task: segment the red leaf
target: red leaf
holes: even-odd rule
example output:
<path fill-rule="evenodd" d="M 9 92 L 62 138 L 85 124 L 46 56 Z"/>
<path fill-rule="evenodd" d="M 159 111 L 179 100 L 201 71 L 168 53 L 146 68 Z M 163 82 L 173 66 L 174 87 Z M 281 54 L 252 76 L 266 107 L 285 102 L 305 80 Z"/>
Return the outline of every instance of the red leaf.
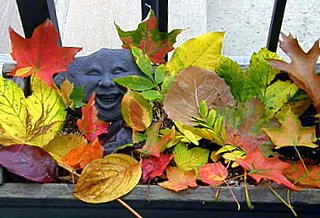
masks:
<path fill-rule="evenodd" d="M 290 167 L 290 164 L 279 160 L 278 158 L 265 158 L 262 153 L 259 149 L 255 149 L 255 150 L 251 152 L 246 155 L 246 158 L 242 159 L 237 159 L 236 162 L 242 166 L 245 169 L 249 171 L 248 175 L 255 179 L 258 183 L 263 179 L 268 179 L 273 181 L 278 184 L 282 184 L 287 187 L 293 190 L 299 190 L 299 188 L 295 187 L 284 175 L 284 170 L 289 167 Z"/>
<path fill-rule="evenodd" d="M 79 52 L 82 48 L 62 48 L 57 45 L 58 38 L 59 36 L 55 29 L 54 25 L 48 20 L 43 23 L 43 24 L 36 28 L 31 39 L 25 39 L 19 35 L 11 28 L 9 29 L 12 47 L 12 58 L 18 63 L 10 75 L 14 76 L 18 76 L 25 77 L 32 75 L 36 76 L 46 84 L 51 87 L 54 87 L 53 80 L 53 75 L 67 70 L 67 66 L 70 62 L 74 60 L 75 54 Z"/>
<path fill-rule="evenodd" d="M 285 172 L 286 177 L 291 181 L 295 183 L 297 186 L 307 188 L 320 188 L 320 168 L 318 165 L 306 166 L 308 170 L 308 172 L 307 173 L 302 163 L 298 162 L 299 163 L 293 163 L 290 168 L 287 168 Z"/>
<path fill-rule="evenodd" d="M 170 129 L 168 133 L 160 137 L 158 136 L 158 132 L 160 127 L 162 123 L 160 122 L 156 122 L 152 127 L 147 137 L 146 142 L 143 148 L 143 151 L 147 152 L 145 153 L 147 154 L 158 157 L 160 156 L 160 152 L 164 145 L 171 139 L 175 136 L 175 128 Z"/>
<path fill-rule="evenodd" d="M 88 141 L 91 141 L 101 134 L 106 133 L 109 125 L 105 122 L 99 119 L 97 115 L 99 113 L 94 105 L 95 93 L 93 93 L 85 107 L 82 107 L 82 118 L 77 120 L 77 125 Z"/>
<path fill-rule="evenodd" d="M 56 181 L 58 177 L 58 166 L 54 159 L 46 151 L 39 147 L 34 146 L 22 145 L 11 145 L 13 146 L 0 147 L 0 165 L 4 167 L 9 171 L 15 174 L 36 182 L 50 183 Z"/>
<path fill-rule="evenodd" d="M 142 178 L 142 182 L 145 183 L 150 179 L 157 177 L 162 175 L 165 169 L 172 159 L 173 157 L 173 155 L 165 154 L 160 154 L 160 157 L 153 157 L 145 159 L 142 160 L 142 167 L 143 173 Z"/>
<path fill-rule="evenodd" d="M 194 188 L 198 186 L 196 182 L 196 175 L 194 170 L 192 170 L 185 172 L 177 167 L 167 167 L 166 171 L 168 179 L 168 181 L 162 182 L 157 184 L 164 188 L 178 192 L 179 191 L 187 189 L 190 187 Z"/>
<path fill-rule="evenodd" d="M 151 9 L 147 19 L 141 23 L 139 25 L 137 29 L 133 31 L 126 32 L 120 29 L 120 27 L 116 25 L 119 36 L 123 43 L 122 48 L 130 48 L 130 44 L 140 48 L 144 53 L 148 55 L 153 63 L 160 63 L 165 62 L 164 58 L 166 54 L 174 49 L 173 44 L 175 43 L 177 35 L 183 30 L 175 29 L 169 33 L 165 33 L 159 32 L 157 20 L 154 13 Z"/>
<path fill-rule="evenodd" d="M 98 137 L 97 137 L 89 144 L 87 144 L 81 145 L 75 149 L 72 150 L 66 155 L 62 158 L 62 161 L 66 164 L 74 168 L 75 169 L 82 169 L 88 164 L 97 159 L 101 159 L 103 155 L 103 148 L 98 139 Z"/>
<path fill-rule="evenodd" d="M 200 177 L 202 181 L 210 185 L 211 186 L 217 186 L 225 182 L 223 181 L 227 178 L 228 174 L 228 173 L 227 169 L 223 166 L 221 162 L 216 162 L 218 163 L 211 163 L 200 167 L 199 172 Z"/>

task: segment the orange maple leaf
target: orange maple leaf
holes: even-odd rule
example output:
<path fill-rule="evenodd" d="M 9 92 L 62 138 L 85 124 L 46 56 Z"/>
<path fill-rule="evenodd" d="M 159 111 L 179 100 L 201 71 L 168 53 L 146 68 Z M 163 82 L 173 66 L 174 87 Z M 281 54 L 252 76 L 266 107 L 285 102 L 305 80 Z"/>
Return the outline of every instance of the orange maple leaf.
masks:
<path fill-rule="evenodd" d="M 190 187 L 194 188 L 198 186 L 196 182 L 196 175 L 194 170 L 192 170 L 185 172 L 180 169 L 177 167 L 167 167 L 166 172 L 169 180 L 164 182 L 158 183 L 161 187 L 178 192 L 179 191 L 187 189 Z"/>
<path fill-rule="evenodd" d="M 221 162 L 216 162 L 218 163 L 211 163 L 200 167 L 199 171 L 199 175 L 201 179 L 203 182 L 208 184 L 211 186 L 217 186 L 223 183 L 224 183 L 224 181 L 227 177 L 228 176 L 228 172 L 226 168 L 223 166 Z"/>
<path fill-rule="evenodd" d="M 55 29 L 54 25 L 48 20 L 36 28 L 30 39 L 26 39 L 17 34 L 13 29 L 9 29 L 12 47 L 12 58 L 18 63 L 10 75 L 13 76 L 27 77 L 31 75 L 35 75 L 46 84 L 51 87 L 54 88 L 53 79 L 53 75 L 67 70 L 67 65 L 74 60 L 75 54 L 79 52 L 82 48 L 63 48 L 58 46 L 57 44 L 59 36 Z"/>
<path fill-rule="evenodd" d="M 101 159 L 103 155 L 103 148 L 98 139 L 98 137 L 97 137 L 89 144 L 84 144 L 72 150 L 62 158 L 62 161 L 66 164 L 72 167 L 77 170 L 77 169 L 81 169 L 83 168 L 88 164 L 97 159 Z"/>

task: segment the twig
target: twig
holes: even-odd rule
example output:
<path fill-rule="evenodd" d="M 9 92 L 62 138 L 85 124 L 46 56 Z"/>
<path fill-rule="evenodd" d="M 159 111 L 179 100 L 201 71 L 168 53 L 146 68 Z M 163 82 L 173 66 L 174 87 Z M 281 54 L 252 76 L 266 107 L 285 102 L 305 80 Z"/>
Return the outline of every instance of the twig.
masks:
<path fill-rule="evenodd" d="M 117 203 L 119 203 L 132 213 L 135 217 L 139 218 L 143 218 L 141 215 L 132 208 L 126 203 L 122 200 L 118 198 L 118 199 L 115 200 L 119 202 Z"/>

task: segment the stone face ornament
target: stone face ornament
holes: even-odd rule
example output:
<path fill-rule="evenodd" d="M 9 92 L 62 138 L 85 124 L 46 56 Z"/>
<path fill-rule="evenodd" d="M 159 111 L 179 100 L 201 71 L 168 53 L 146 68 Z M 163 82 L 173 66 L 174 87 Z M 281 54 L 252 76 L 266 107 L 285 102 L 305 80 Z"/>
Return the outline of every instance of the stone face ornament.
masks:
<path fill-rule="evenodd" d="M 98 115 L 101 120 L 108 121 L 114 121 L 121 120 L 122 118 L 120 110 L 121 100 L 125 92 L 125 89 L 116 85 L 111 79 L 132 75 L 141 75 L 140 71 L 137 67 L 129 50 L 125 49 L 111 49 L 103 48 L 90 55 L 76 58 L 68 67 L 68 72 L 58 74 L 55 78 L 55 83 L 58 85 L 62 83 L 66 78 L 73 83 L 75 88 L 82 86 L 84 87 L 84 91 L 86 95 L 85 102 L 88 101 L 93 92 L 96 92 L 95 105 L 100 113 Z"/>

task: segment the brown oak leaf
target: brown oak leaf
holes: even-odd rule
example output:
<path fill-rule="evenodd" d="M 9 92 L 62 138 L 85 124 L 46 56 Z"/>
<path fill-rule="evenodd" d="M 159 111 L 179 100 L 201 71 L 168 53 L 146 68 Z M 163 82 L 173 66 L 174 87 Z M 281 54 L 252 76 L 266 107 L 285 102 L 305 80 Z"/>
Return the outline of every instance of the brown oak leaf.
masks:
<path fill-rule="evenodd" d="M 313 102 L 318 112 L 320 112 L 320 76 L 316 74 L 316 63 L 318 59 L 320 52 L 319 44 L 319 40 L 316 41 L 311 49 L 306 53 L 302 49 L 299 45 L 297 40 L 290 34 L 287 36 L 282 33 L 282 40 L 280 43 L 280 48 L 288 55 L 291 60 L 291 63 L 287 63 L 283 61 L 277 60 L 272 59 L 268 60 L 272 65 L 274 67 L 287 72 L 290 78 L 295 82 L 297 86 L 305 91 L 309 96 Z"/>

